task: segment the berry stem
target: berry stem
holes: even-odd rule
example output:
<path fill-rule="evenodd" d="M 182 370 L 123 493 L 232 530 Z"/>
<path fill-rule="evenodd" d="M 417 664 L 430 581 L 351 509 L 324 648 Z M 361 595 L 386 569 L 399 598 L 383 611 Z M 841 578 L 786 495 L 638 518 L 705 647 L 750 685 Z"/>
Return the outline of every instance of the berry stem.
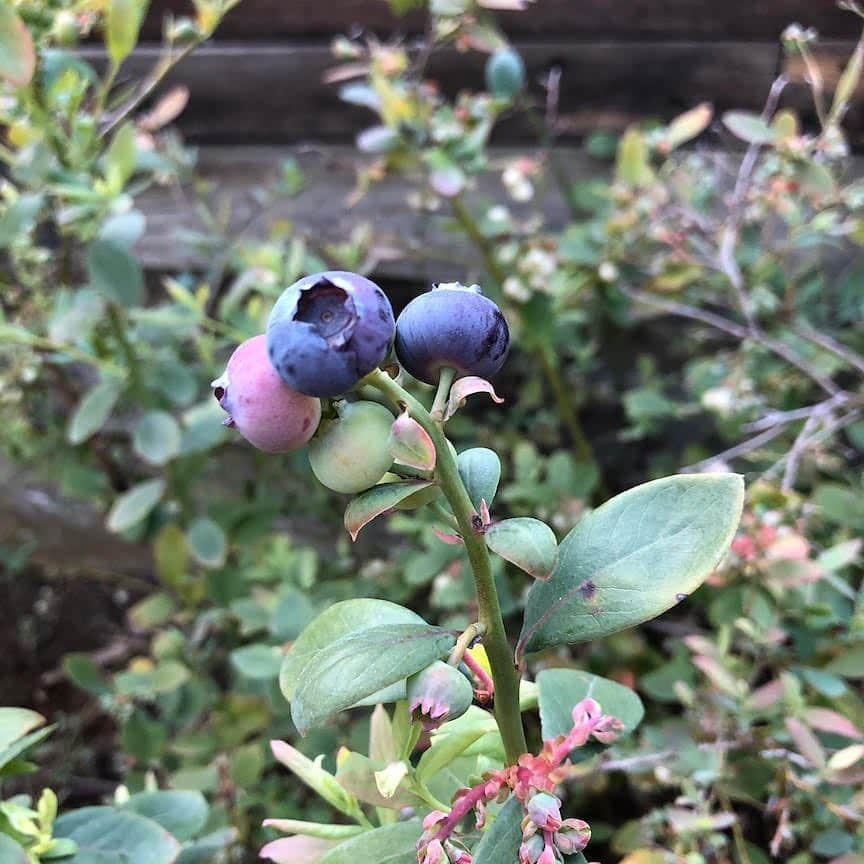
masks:
<path fill-rule="evenodd" d="M 448 367 L 443 367 L 439 373 L 439 379 L 436 393 L 431 411 L 431 416 L 436 423 L 443 424 L 443 420 L 446 409 L 451 387 L 455 377 L 455 369 Z"/>
<path fill-rule="evenodd" d="M 373 385 L 394 401 L 408 407 L 411 415 L 428 433 L 436 448 L 436 478 L 453 511 L 474 576 L 480 624 L 484 627 L 483 643 L 490 662 L 495 693 L 494 714 L 502 739 L 508 764 L 514 764 L 527 749 L 519 704 L 519 677 L 507 639 L 497 593 L 492 574 L 489 554 L 482 535 L 475 530 L 473 520 L 477 515 L 459 474 L 457 464 L 443 431 L 423 405 L 382 370 L 375 370 L 364 379 L 363 383 Z"/>

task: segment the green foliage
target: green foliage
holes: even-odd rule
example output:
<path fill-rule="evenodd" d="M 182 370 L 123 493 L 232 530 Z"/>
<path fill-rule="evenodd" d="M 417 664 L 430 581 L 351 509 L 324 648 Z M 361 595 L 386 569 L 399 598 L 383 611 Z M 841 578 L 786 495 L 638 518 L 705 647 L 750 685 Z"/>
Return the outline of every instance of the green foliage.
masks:
<path fill-rule="evenodd" d="M 581 521 L 561 543 L 557 567 L 547 582 L 534 583 L 528 596 L 518 652 L 534 651 L 553 646 L 597 638 L 654 618 L 691 594 L 719 562 L 737 527 L 743 503 L 743 480 L 735 475 L 683 475 L 650 482 L 613 498 Z"/>
<path fill-rule="evenodd" d="M 820 124 L 811 128 L 790 109 L 725 113 L 718 124 L 704 103 L 675 118 L 588 137 L 592 179 L 579 182 L 568 151 L 547 147 L 556 130 L 539 129 L 542 146 L 503 159 L 487 145 L 504 114 L 541 124 L 547 102 L 480 3 L 447 0 L 430 4 L 435 40 L 486 51 L 487 91 L 446 98 L 399 44 L 339 41 L 356 79 L 340 95 L 375 115 L 358 149 L 377 154 L 375 164 L 358 163 L 358 195 L 384 175 L 406 182 L 406 206 L 454 228 L 453 244 L 473 245 L 483 290 L 501 305 L 513 333 L 513 358 L 500 384 L 504 409 L 453 390 L 443 412 L 458 450 L 457 471 L 476 513 L 493 510 L 483 535 L 508 633 L 524 610 L 527 659 L 521 694 L 530 752 L 568 728 L 573 705 L 590 695 L 632 731 L 647 712 L 640 728 L 607 751 L 592 743 L 573 752 L 579 782 L 568 785 L 567 811 L 591 818 L 599 857 L 629 862 L 767 860 L 766 855 L 800 864 L 861 854 L 862 602 L 860 569 L 862 428 L 860 247 L 864 239 L 864 190 L 851 171 L 842 120 L 860 79 L 862 49 L 818 98 Z M 2 161 L 0 411 L 3 457 L 106 514 L 108 528 L 153 554 L 153 583 L 104 573 L 132 595 L 119 656 L 69 654 L 61 668 L 91 699 L 85 716 L 104 711 L 125 785 L 107 805 L 52 817 L 52 796 L 5 799 L 0 822 L 0 859 L 106 860 L 121 832 L 135 861 L 207 862 L 235 841 L 257 849 L 261 817 L 278 811 L 296 861 L 416 860 L 418 821 L 396 821 L 404 804 L 421 817 L 505 762 L 504 743 L 494 716 L 479 704 L 423 739 L 405 700 L 405 677 L 447 654 L 479 614 L 464 545 L 444 545 L 435 536 L 457 530 L 430 469 L 428 443 L 412 428 L 412 448 L 378 437 L 374 443 L 416 470 L 394 475 L 345 504 L 317 489 L 301 456 L 263 462 L 236 444 L 207 388 L 234 344 L 260 331 L 280 288 L 326 264 L 363 269 L 380 251 L 373 223 L 335 245 L 268 214 L 307 182 L 295 162 L 251 195 L 261 236 L 242 230 L 216 187 L 189 182 L 201 229 L 177 239 L 209 263 L 205 270 L 147 279 L 134 247 L 146 228 L 139 197 L 149 186 L 194 181 L 194 157 L 171 131 L 139 124 L 139 88 L 118 69 L 136 45 L 144 3 L 114 0 L 70 22 L 67 3 L 0 5 Z M 12 784 L 50 732 L 40 716 L 0 708 L 0 779 Z M 516 860 L 523 812 L 513 797 L 464 838 L 477 863 Z M 231 3 L 201 3 L 194 21 L 173 22 L 167 66 L 211 33 Z M 740 481 L 691 475 L 609 494 L 687 466 L 747 471 L 749 497 L 731 555 L 719 562 L 740 508 Z M 111 63 L 102 75 L 65 47 L 90 27 L 104 36 Z M 14 579 L 38 572 L 24 541 L 0 552 Z M 308 736 L 274 755 L 294 774 L 278 773 L 265 742 L 291 733 L 291 715 Z M 93 764 L 86 740 L 68 738 L 55 762 Z M 789 28 L 786 44 L 815 69 L 809 31 Z M 549 184 L 558 184 L 568 215 L 552 222 L 543 208 Z M 732 137 L 753 148 L 750 158 L 711 147 Z M 23 634 L 40 621 L 36 610 L 15 624 Z M 482 645 L 467 656 L 488 676 Z M 627 629 L 671 607 L 651 628 Z M 402 13 L 424 4 L 401 0 L 390 5 Z M 343 710 L 380 703 L 373 713 Z"/>

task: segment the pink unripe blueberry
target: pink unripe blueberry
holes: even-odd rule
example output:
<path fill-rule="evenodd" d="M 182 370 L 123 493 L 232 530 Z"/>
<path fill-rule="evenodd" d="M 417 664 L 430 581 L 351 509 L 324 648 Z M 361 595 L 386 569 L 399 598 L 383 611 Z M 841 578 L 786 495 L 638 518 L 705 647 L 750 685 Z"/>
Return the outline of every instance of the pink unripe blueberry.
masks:
<path fill-rule="evenodd" d="M 268 454 L 297 450 L 310 440 L 318 425 L 322 409 L 318 399 L 297 393 L 282 381 L 269 361 L 265 335 L 260 335 L 244 341 L 230 357 L 225 372 L 212 383 L 214 395 L 227 414 L 225 425 L 234 428 L 252 445 Z"/>

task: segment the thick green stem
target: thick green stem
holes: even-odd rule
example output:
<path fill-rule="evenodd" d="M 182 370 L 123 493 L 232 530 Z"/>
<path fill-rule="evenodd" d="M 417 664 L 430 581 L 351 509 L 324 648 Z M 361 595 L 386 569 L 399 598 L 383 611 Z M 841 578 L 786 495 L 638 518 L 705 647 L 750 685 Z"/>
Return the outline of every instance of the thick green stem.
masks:
<path fill-rule="evenodd" d="M 375 370 L 362 381 L 374 386 L 394 400 L 407 406 L 413 419 L 421 425 L 433 441 L 436 449 L 436 478 L 453 511 L 474 576 L 480 625 L 484 628 L 483 644 L 490 662 L 495 691 L 494 714 L 502 739 L 508 764 L 514 764 L 527 748 L 519 705 L 519 677 L 507 639 L 492 573 L 489 555 L 482 535 L 477 528 L 478 517 L 459 474 L 457 464 L 443 431 L 423 405 L 381 370 Z"/>

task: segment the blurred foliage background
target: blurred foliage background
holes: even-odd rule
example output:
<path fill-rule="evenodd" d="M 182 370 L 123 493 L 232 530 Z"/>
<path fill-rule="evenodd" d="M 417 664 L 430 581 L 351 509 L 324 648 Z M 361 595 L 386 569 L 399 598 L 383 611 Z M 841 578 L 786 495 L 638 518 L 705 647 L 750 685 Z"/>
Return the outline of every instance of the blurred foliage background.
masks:
<path fill-rule="evenodd" d="M 34 753 L 40 772 L 1 771 L 4 795 L 53 787 L 63 810 L 158 788 L 201 792 L 209 807 L 198 828 L 217 839 L 198 856 L 249 860 L 269 833 L 259 827 L 264 814 L 328 820 L 328 809 L 277 768 L 266 744 L 286 738 L 311 757 L 366 741 L 369 721 L 357 716 L 297 739 L 276 681 L 282 655 L 309 619 L 336 599 L 383 597 L 415 608 L 431 621 L 461 627 L 473 620 L 471 575 L 422 515 L 396 515 L 352 545 L 340 526 L 344 502 L 311 481 L 304 455 L 264 458 L 224 429 L 208 387 L 236 343 L 261 331 L 274 298 L 299 275 L 336 266 L 377 278 L 398 308 L 432 281 L 475 280 L 506 310 L 516 346 L 497 387 L 507 405 L 474 404 L 451 425 L 458 443 L 495 446 L 505 466 L 498 506 L 541 515 L 563 535 L 586 509 L 638 482 L 674 471 L 730 468 L 746 475 L 749 504 L 732 552 L 707 586 L 659 621 L 593 644 L 534 657 L 530 670 L 571 665 L 611 677 L 639 691 L 649 712 L 640 734 L 597 761 L 568 792 L 607 862 L 864 862 L 864 594 L 861 577 L 864 335 L 864 189 L 860 159 L 861 9 L 777 1 L 761 17 L 734 3 L 705 15 L 619 13 L 541 0 L 395 0 L 277 7 L 264 1 L 199 0 L 183 10 L 131 0 L 16 0 L 0 7 L 0 473 L 0 576 L 6 624 L 0 636 L 0 702 L 35 709 L 57 726 Z M 518 613 L 527 584 L 498 561 L 504 612 Z"/>

